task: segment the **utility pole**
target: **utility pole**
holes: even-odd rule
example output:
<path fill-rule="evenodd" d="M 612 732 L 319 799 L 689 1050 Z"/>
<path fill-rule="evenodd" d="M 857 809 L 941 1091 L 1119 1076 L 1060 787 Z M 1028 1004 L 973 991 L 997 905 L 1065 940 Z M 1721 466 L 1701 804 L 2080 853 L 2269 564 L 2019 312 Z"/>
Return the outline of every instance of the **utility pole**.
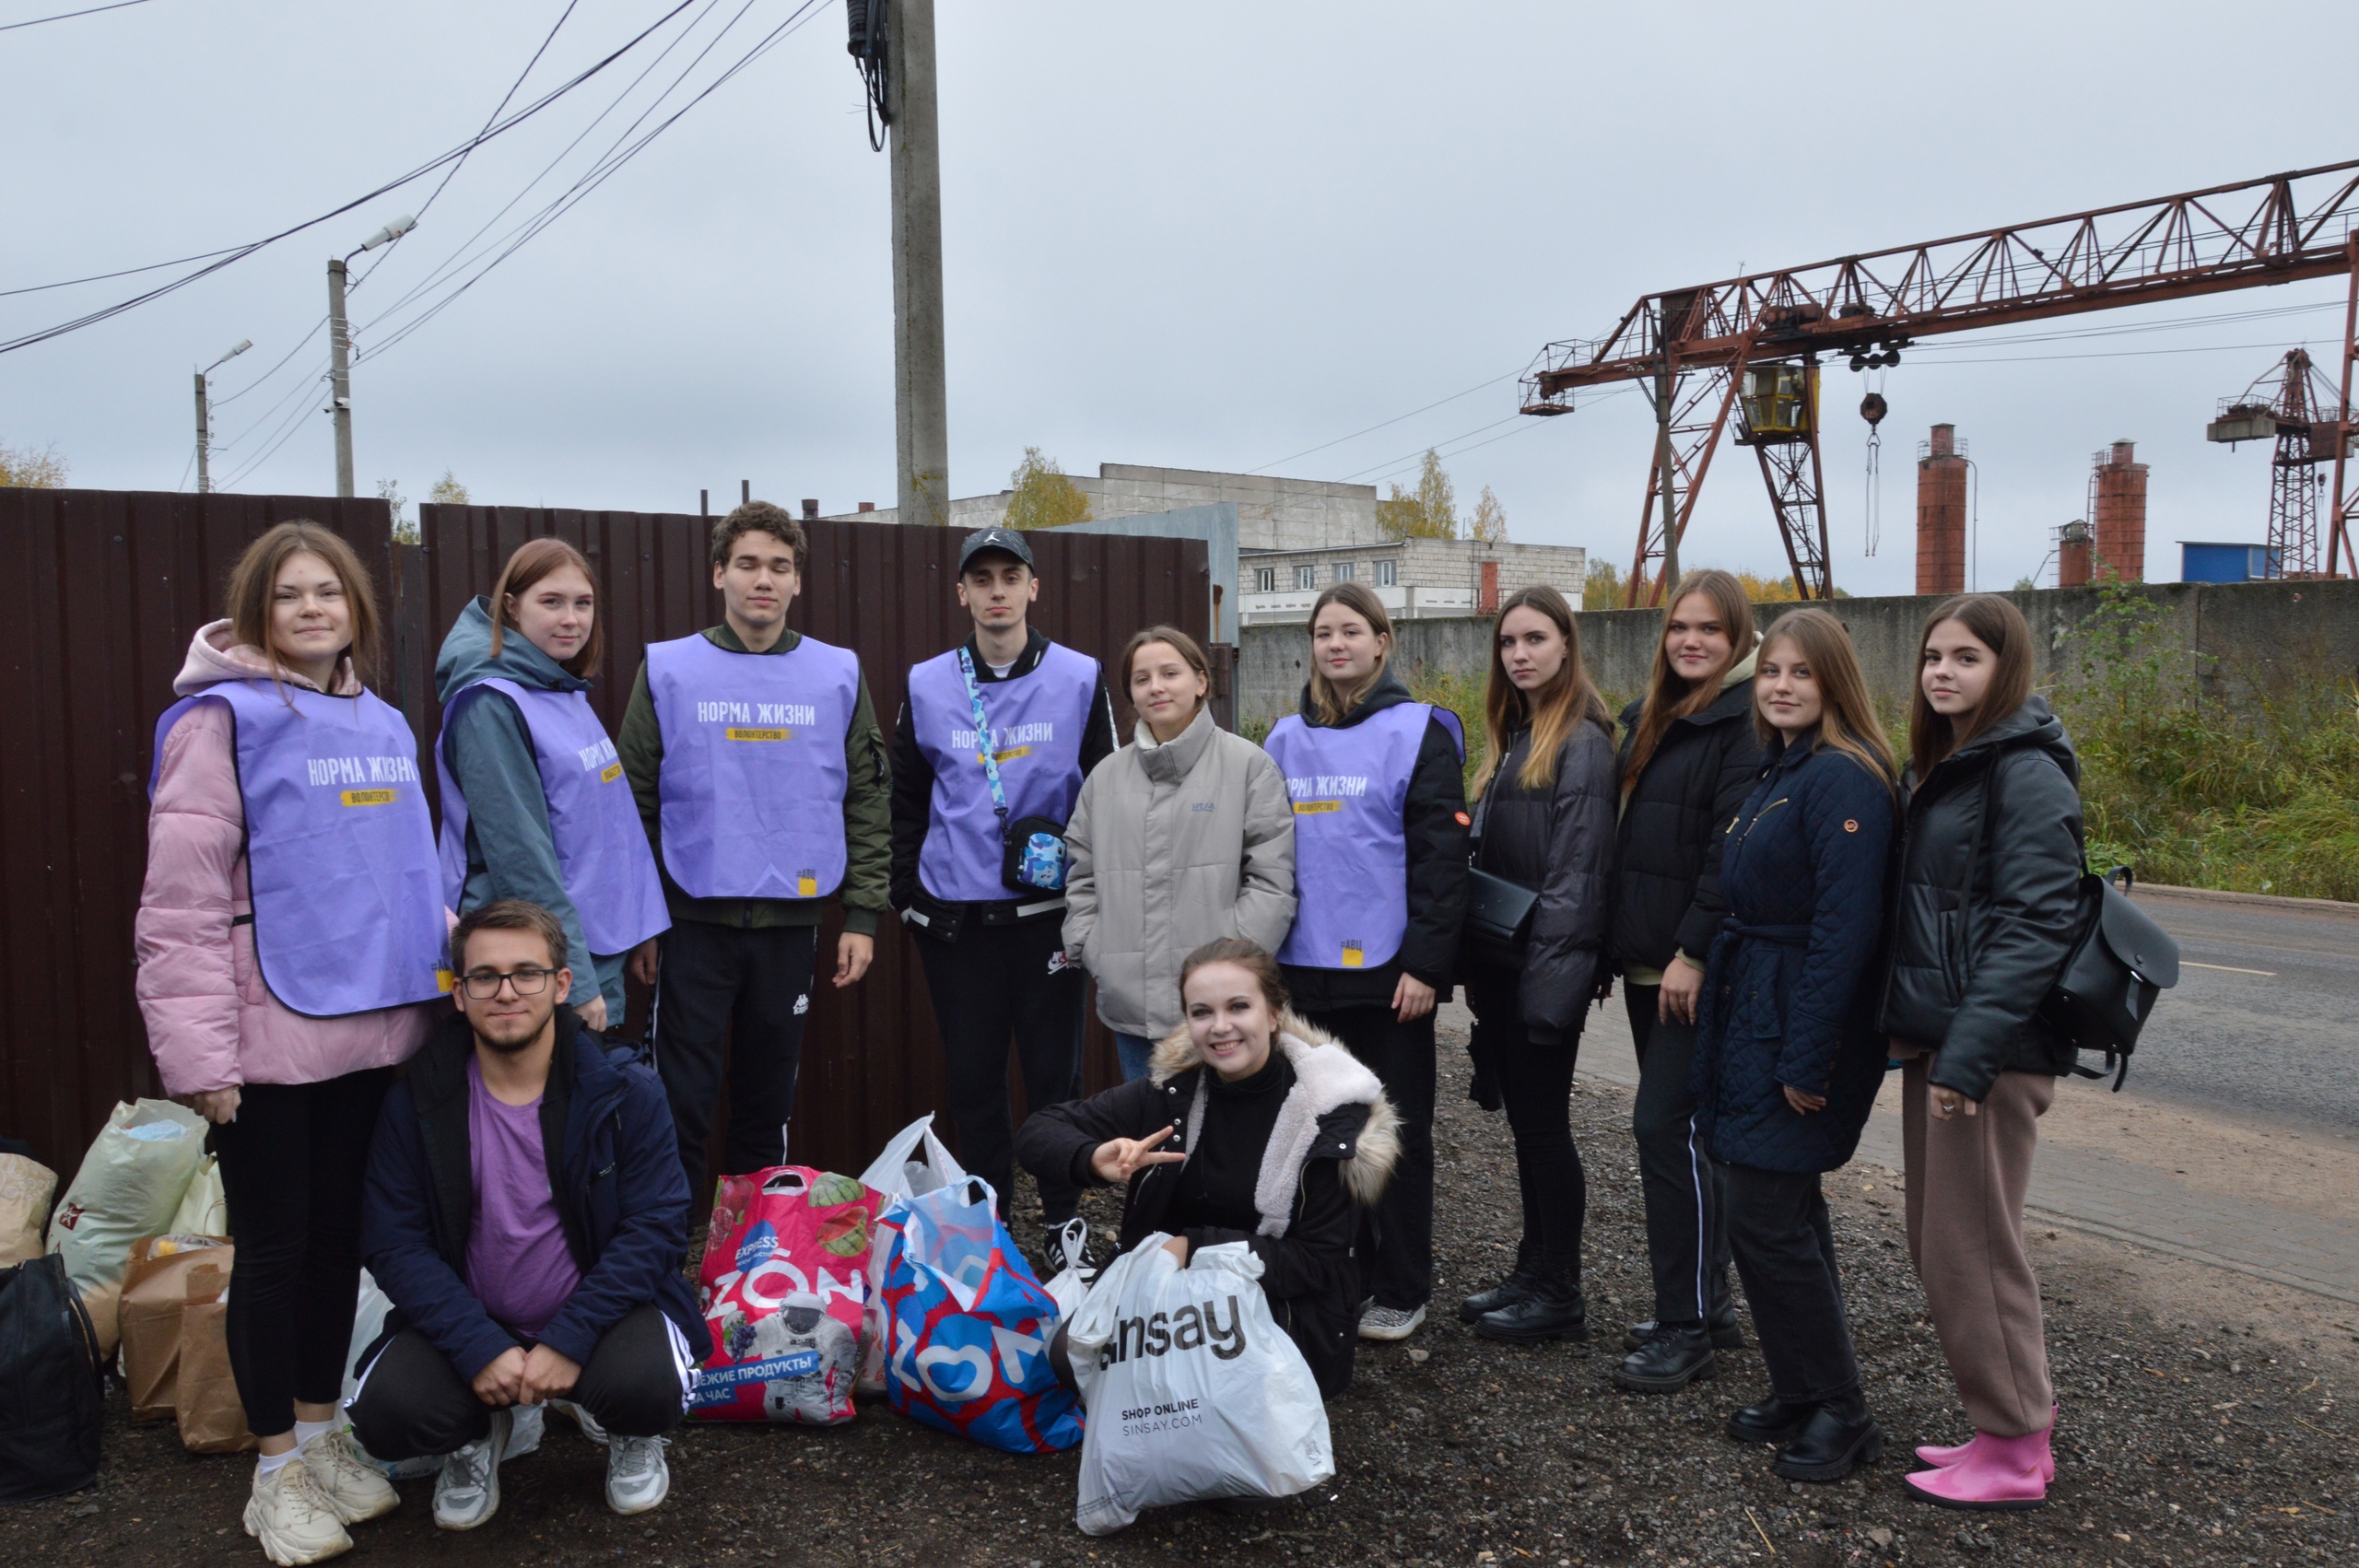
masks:
<path fill-rule="evenodd" d="M 949 520 L 945 370 L 933 0 L 889 0 L 888 61 L 885 108 L 890 155 L 896 366 L 897 503 L 899 522 L 946 525 Z"/>
<path fill-rule="evenodd" d="M 209 431 L 207 378 L 205 372 L 199 371 L 194 374 L 194 388 L 196 427 L 196 487 L 199 494 L 209 493 Z"/>
<path fill-rule="evenodd" d="M 1659 308 L 1657 327 L 1661 363 L 1658 373 L 1655 402 L 1658 417 L 1658 444 L 1657 462 L 1660 474 L 1662 510 L 1663 552 L 1658 599 L 1671 591 L 1679 576 L 1679 553 L 1672 426 L 1674 380 L 1667 307 Z"/>
<path fill-rule="evenodd" d="M 334 421 L 337 497 L 349 498 L 355 495 L 346 310 L 346 260 L 338 257 L 328 263 L 329 327 L 331 345 L 331 412 Z"/>

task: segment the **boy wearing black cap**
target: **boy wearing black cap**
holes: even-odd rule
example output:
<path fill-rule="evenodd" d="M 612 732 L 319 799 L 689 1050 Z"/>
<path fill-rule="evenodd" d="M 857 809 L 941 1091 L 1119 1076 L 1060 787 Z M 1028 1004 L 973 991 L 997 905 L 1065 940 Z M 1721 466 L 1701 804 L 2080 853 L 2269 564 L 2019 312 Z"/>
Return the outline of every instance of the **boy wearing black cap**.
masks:
<path fill-rule="evenodd" d="M 1028 609 L 1039 593 L 1031 548 L 1021 532 L 995 526 L 972 532 L 962 542 L 957 592 L 974 626 L 963 646 L 912 667 L 893 748 L 891 901 L 917 937 L 946 1059 L 950 1104 L 965 1164 L 996 1188 L 1003 1215 L 1014 1177 L 1013 1130 L 1007 1088 L 1008 1043 L 1014 1038 L 1030 1106 L 1036 1110 L 1079 1094 L 1086 981 L 1062 951 L 1062 830 L 1087 771 L 1116 749 L 1111 705 L 1098 663 L 1028 627 Z M 1059 1230 L 1076 1212 L 1078 1188 L 1041 1184 L 1051 1269 L 1064 1262 Z"/>

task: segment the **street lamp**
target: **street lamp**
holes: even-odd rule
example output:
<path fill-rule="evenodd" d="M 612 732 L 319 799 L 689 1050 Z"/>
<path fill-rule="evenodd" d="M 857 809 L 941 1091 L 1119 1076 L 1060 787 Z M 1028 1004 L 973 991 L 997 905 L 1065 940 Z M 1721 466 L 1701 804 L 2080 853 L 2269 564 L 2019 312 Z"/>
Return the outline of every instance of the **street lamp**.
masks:
<path fill-rule="evenodd" d="M 194 392 L 196 424 L 196 467 L 197 489 L 200 494 L 210 493 L 209 468 L 209 410 L 208 380 L 211 371 L 252 347 L 252 339 L 243 339 L 228 350 L 211 365 L 194 374 Z"/>
<path fill-rule="evenodd" d="M 351 443 L 348 335 L 346 302 L 347 263 L 352 257 L 393 242 L 416 228 L 416 217 L 405 214 L 372 234 L 356 250 L 328 263 L 332 399 L 329 411 L 334 416 L 337 496 L 349 498 L 354 495 L 354 467 Z"/>

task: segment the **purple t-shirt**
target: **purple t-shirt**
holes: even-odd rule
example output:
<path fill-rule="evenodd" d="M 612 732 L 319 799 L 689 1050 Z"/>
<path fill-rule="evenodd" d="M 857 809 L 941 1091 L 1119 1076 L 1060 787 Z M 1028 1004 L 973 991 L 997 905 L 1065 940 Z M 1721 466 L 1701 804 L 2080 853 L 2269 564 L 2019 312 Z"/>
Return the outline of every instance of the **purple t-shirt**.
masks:
<path fill-rule="evenodd" d="M 493 1318 L 524 1338 L 536 1338 L 578 1286 L 581 1278 L 565 1240 L 550 1185 L 540 1123 L 541 1098 L 522 1106 L 506 1105 L 486 1088 L 475 1059 L 467 1061 L 471 1169 L 477 1206 L 466 1252 L 467 1285 Z"/>

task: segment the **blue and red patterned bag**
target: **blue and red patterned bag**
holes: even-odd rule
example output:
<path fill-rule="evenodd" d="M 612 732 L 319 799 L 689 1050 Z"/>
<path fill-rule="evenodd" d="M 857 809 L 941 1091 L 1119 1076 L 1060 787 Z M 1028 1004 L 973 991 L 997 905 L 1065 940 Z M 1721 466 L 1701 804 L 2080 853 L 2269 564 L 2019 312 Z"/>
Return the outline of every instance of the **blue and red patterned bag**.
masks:
<path fill-rule="evenodd" d="M 888 1318 L 886 1387 L 894 1410 L 971 1440 L 1014 1453 L 1043 1453 L 1074 1447 L 1082 1440 L 1082 1413 L 1076 1398 L 1059 1385 L 1048 1359 L 1048 1343 L 1059 1325 L 1059 1310 L 997 1218 L 990 1185 L 973 1177 L 897 1203 L 903 1216 L 884 1276 L 884 1306 Z"/>

